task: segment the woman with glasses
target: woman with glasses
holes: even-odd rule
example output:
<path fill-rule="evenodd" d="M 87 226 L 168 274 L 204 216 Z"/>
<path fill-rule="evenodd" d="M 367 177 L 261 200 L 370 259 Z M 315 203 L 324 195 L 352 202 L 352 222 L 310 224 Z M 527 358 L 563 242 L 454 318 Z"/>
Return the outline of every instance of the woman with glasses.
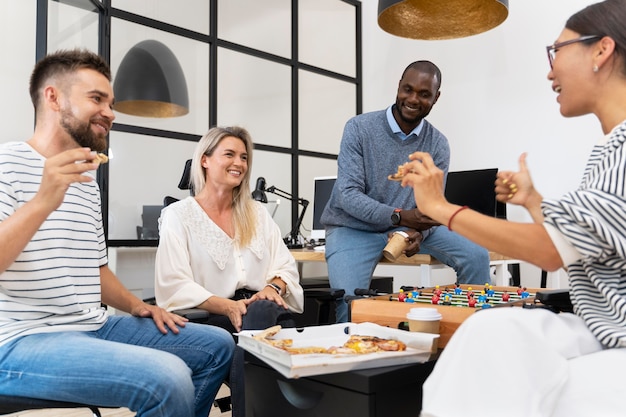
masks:
<path fill-rule="evenodd" d="M 575 313 L 557 313 L 541 308 L 494 308 L 475 313 L 455 332 L 423 387 L 423 417 L 482 416 L 624 416 L 623 394 L 626 390 L 626 198 L 626 27 L 626 1 L 609 0 L 589 6 L 570 17 L 555 44 L 547 48 L 551 67 L 548 76 L 564 117 L 594 114 L 601 124 L 602 134 L 591 153 L 580 186 L 559 199 L 545 199 L 533 186 L 524 155 L 519 158 L 519 172 L 499 172 L 495 187 L 498 200 L 523 206 L 531 213 L 533 223 L 516 223 L 483 215 L 447 202 L 441 191 L 443 175 L 427 153 L 413 153 L 401 185 L 413 187 L 416 202 L 423 213 L 460 234 L 491 250 L 524 260 L 550 271 L 564 268 L 568 271 L 570 292 Z M 461 396 L 468 401 L 452 400 Z"/>

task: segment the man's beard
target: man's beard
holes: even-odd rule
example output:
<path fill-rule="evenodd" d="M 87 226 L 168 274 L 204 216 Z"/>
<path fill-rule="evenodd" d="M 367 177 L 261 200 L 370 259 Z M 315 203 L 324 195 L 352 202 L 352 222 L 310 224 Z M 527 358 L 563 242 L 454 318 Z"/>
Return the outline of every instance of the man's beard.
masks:
<path fill-rule="evenodd" d="M 83 147 L 87 147 L 95 151 L 102 152 L 106 150 L 107 143 L 106 136 L 96 134 L 92 130 L 90 121 L 84 123 L 77 119 L 70 110 L 64 110 L 61 111 L 61 119 L 60 124 L 79 146 Z"/>
<path fill-rule="evenodd" d="M 396 107 L 397 113 L 401 120 L 406 123 L 409 124 L 413 124 L 417 125 L 423 119 L 427 116 L 429 112 L 427 112 L 424 114 L 422 113 L 417 116 L 413 117 L 406 117 L 401 110 L 401 106 L 397 101 L 395 105 Z"/>

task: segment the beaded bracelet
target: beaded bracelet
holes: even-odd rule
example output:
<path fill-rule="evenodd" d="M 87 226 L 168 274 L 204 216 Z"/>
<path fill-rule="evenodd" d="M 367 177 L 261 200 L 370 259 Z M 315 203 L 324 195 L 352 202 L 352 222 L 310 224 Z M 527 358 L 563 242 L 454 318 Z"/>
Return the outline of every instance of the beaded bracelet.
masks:
<path fill-rule="evenodd" d="M 465 205 L 466 206 L 462 206 L 455 211 L 451 216 L 448 222 L 448 230 L 452 231 L 451 226 L 453 220 L 456 215 L 463 210 L 469 208 L 469 207 Z"/>

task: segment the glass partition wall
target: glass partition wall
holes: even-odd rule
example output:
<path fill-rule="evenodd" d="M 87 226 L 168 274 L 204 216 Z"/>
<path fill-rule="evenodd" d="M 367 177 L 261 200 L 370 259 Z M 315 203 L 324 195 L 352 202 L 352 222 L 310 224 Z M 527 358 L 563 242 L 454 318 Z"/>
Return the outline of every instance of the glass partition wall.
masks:
<path fill-rule="evenodd" d="M 260 176 L 265 177 L 268 187 L 272 185 L 296 197 L 313 200 L 313 177 L 336 174 L 336 160 L 344 123 L 362 110 L 361 47 L 361 6 L 358 0 L 187 0 L 181 2 L 168 0 L 37 0 L 37 59 L 53 50 L 82 47 L 98 52 L 110 62 L 114 77 L 126 52 L 139 42 L 150 39 L 163 43 L 173 52 L 182 67 L 188 88 L 189 111 L 184 117 L 154 118 L 132 116 L 118 112 L 109 139 L 110 163 L 100 167 L 97 173 L 103 196 L 103 213 L 109 246 L 156 246 L 154 235 L 142 235 L 141 229 L 147 213 L 162 204 L 165 196 L 184 198 L 190 193 L 177 188 L 186 160 L 190 158 L 197 140 L 213 125 L 241 125 L 249 130 L 255 143 L 254 165 L 252 169 L 252 187 Z M 268 208 L 286 236 L 290 232 L 302 208 L 294 202 L 268 194 Z M 311 227 L 312 217 L 309 209 L 303 220 L 303 234 Z"/>

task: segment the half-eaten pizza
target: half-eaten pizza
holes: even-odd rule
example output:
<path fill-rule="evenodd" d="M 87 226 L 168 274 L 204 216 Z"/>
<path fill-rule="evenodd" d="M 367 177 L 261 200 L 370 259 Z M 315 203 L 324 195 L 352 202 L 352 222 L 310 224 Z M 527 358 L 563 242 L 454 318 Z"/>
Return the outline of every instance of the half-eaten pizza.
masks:
<path fill-rule="evenodd" d="M 406 350 L 406 344 L 398 340 L 392 339 L 386 339 L 374 336 L 356 335 L 351 335 L 347 341 L 341 346 L 334 346 L 327 348 L 316 346 L 293 347 L 293 339 L 272 339 L 281 329 L 281 325 L 277 325 L 269 328 L 252 337 L 262 342 L 286 351 L 291 354 L 364 354 L 388 351 L 402 351 Z"/>

